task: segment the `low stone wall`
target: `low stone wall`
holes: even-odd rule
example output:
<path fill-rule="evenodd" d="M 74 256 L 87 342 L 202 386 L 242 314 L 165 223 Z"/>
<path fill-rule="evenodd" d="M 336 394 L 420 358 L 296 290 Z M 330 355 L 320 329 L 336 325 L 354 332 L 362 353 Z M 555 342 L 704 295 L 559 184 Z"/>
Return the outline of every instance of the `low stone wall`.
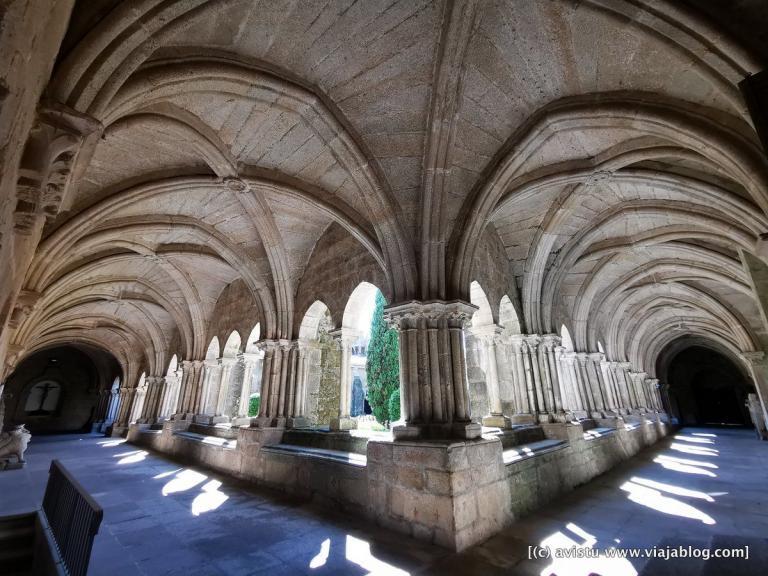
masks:
<path fill-rule="evenodd" d="M 128 432 L 128 441 L 135 444 L 149 448 L 167 455 L 175 459 L 192 464 L 199 465 L 230 475 L 240 475 L 242 453 L 236 448 L 230 448 L 197 442 L 175 434 L 175 432 L 186 430 L 188 426 L 187 422 L 178 423 L 170 421 L 165 423 L 162 431 L 150 431 L 147 425 L 131 425 Z"/>
<path fill-rule="evenodd" d="M 506 465 L 506 477 L 509 484 L 514 517 L 518 518 L 543 506 L 559 495 L 587 482 L 626 460 L 667 435 L 668 427 L 664 422 L 644 420 L 632 429 L 625 429 L 620 420 L 618 428 L 603 436 L 587 439 L 581 426 L 570 424 L 544 424 L 545 434 L 550 438 L 568 441 L 561 449 Z"/>
<path fill-rule="evenodd" d="M 656 442 L 668 433 L 668 425 L 657 419 L 650 421 L 642 417 L 625 427 L 622 419 L 614 422 L 618 427 L 597 437 L 586 439 L 581 424 L 543 424 L 546 437 L 565 441 L 563 447 L 504 465 L 502 442 L 497 438 L 453 442 L 372 440 L 368 441 L 366 462 L 346 463 L 316 454 L 288 452 L 280 446 L 285 430 L 274 428 L 239 428 L 236 447 L 223 447 L 194 440 L 179 434 L 189 426 L 188 421 L 167 421 L 161 431 L 152 431 L 141 425 L 132 425 L 128 437 L 130 441 L 190 463 L 199 464 L 259 484 L 268 486 L 355 514 L 367 516 L 382 526 L 455 550 L 462 550 L 486 539 L 521 517 L 548 503 L 559 495 L 587 482 Z"/>

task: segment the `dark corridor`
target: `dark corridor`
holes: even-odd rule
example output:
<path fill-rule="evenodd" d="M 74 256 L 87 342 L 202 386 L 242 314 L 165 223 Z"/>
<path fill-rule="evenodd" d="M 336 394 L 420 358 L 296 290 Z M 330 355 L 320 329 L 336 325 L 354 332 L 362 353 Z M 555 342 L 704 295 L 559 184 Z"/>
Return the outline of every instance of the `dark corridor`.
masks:
<path fill-rule="evenodd" d="M 746 374 L 727 357 L 709 348 L 695 346 L 686 349 L 673 358 L 669 366 L 668 379 L 673 410 L 684 425 L 751 425 L 748 411 L 745 405 L 747 394 L 755 390 Z"/>

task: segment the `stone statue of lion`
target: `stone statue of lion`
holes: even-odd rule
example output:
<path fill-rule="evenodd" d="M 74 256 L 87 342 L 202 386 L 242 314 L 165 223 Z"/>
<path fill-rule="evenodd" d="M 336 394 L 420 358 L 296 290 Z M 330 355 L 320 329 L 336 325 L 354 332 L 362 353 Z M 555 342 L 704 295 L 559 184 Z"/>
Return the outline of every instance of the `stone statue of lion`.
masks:
<path fill-rule="evenodd" d="M 23 457 L 31 437 L 30 433 L 23 424 L 17 426 L 10 431 L 0 434 L 0 459 L 8 459 L 12 456 L 16 456 L 19 463 L 25 463 Z"/>

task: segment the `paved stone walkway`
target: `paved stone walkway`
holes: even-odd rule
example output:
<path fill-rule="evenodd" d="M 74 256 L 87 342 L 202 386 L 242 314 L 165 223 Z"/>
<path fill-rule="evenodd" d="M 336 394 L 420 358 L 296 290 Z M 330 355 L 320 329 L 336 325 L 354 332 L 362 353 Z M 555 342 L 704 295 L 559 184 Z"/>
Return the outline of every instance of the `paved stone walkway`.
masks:
<path fill-rule="evenodd" d="M 566 496 L 481 545 L 458 555 L 373 527 L 358 519 L 345 518 L 262 489 L 257 490 L 206 470 L 183 466 L 120 441 L 93 436 L 34 437 L 27 454 L 29 464 L 24 470 L 0 473 L 0 515 L 31 510 L 40 502 L 51 457 L 59 457 L 105 508 L 105 521 L 95 543 L 90 574 L 108 576 L 178 574 L 189 576 L 215 575 L 286 574 L 535 574 L 627 576 L 638 574 L 695 574 L 716 575 L 768 573 L 768 443 L 759 443 L 748 430 L 685 429 L 606 475 Z M 689 545 L 708 549 L 750 546 L 750 560 L 673 561 L 633 559 L 528 560 L 528 545 L 579 546 L 599 548 Z"/>

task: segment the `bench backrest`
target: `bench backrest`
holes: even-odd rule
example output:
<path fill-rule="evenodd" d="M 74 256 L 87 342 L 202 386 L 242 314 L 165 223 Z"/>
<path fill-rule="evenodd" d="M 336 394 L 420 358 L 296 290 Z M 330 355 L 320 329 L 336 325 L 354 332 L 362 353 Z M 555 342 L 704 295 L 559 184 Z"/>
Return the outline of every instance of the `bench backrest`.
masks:
<path fill-rule="evenodd" d="M 54 538 L 60 555 L 70 576 L 86 576 L 94 538 L 97 533 L 103 517 L 103 510 L 64 467 L 58 460 L 52 460 L 42 508 Z"/>

